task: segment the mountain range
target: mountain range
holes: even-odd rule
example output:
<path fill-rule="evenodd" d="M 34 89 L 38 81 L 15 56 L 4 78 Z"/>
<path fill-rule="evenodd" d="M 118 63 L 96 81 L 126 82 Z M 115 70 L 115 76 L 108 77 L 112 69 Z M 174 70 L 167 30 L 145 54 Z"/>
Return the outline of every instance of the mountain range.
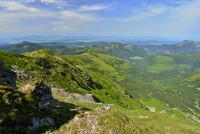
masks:
<path fill-rule="evenodd" d="M 176 44 L 168 45 L 143 45 L 137 46 L 118 43 L 108 43 L 101 45 L 86 46 L 80 47 L 76 46 L 72 47 L 60 46 L 55 46 L 39 43 L 33 43 L 25 41 L 21 43 L 6 45 L 1 48 L 0 55 L 0 97 L 1 95 L 0 104 L 0 133 L 81 133 L 84 131 L 87 133 L 199 133 L 200 114 L 200 93 L 200 87 L 199 83 L 200 75 L 200 61 L 199 42 L 185 41 Z"/>

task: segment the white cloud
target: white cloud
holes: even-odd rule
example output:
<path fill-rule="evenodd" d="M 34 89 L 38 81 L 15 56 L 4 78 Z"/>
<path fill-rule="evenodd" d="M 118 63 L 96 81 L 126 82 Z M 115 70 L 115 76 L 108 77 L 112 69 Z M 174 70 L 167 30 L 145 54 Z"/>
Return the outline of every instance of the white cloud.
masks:
<path fill-rule="evenodd" d="M 40 0 L 41 3 L 46 3 L 44 4 L 52 3 L 56 3 L 56 4 L 60 2 L 62 2 L 62 0 Z"/>
<path fill-rule="evenodd" d="M 61 18 L 67 20 L 82 21 L 94 21 L 96 17 L 94 15 L 88 14 L 79 13 L 74 11 L 66 10 L 64 11 L 63 11 L 59 14 L 61 14 Z"/>
<path fill-rule="evenodd" d="M 29 3 L 30 2 L 36 2 L 36 0 L 18 0 L 21 2 Z"/>
<path fill-rule="evenodd" d="M 59 7 L 59 3 L 63 7 L 63 6 L 60 2 L 68 1 L 66 0 L 4 0 L 0 0 L 0 8 L 3 7 L 0 12 L 0 19 L 1 17 L 0 26 L 0 34 L 8 33 L 35 34 L 40 33 L 38 34 L 48 33 L 46 34 L 54 33 L 69 34 L 73 33 L 74 35 L 83 33 L 86 34 L 106 35 L 107 34 L 126 35 L 130 35 L 171 36 L 181 36 L 191 34 L 191 33 L 196 34 L 196 33 L 192 31 L 200 31 L 199 25 L 200 23 L 200 0 L 179 0 L 182 1 L 174 4 L 174 5 L 170 3 L 166 4 L 162 4 L 146 5 L 145 4 L 143 8 L 135 7 L 136 9 L 130 13 L 131 12 L 127 12 L 125 16 L 130 15 L 127 17 L 117 17 L 117 15 L 113 15 L 112 17 L 104 18 L 99 18 L 98 13 L 89 11 L 97 11 L 107 9 L 112 6 L 96 5 L 90 6 L 86 5 L 82 6 L 78 5 L 64 8 L 52 11 L 52 9 Z M 32 6 L 32 2 L 43 2 L 39 4 L 46 4 L 44 9 L 40 8 L 34 8 L 35 3 Z"/>
<path fill-rule="evenodd" d="M 198 0 L 194 0 L 196 1 L 186 3 L 186 4 L 180 6 L 172 9 L 168 14 L 168 16 L 166 16 L 166 22 L 163 22 L 170 27 L 173 27 L 174 29 L 174 31 L 181 31 L 181 33 L 192 33 L 191 29 L 192 30 L 195 29 L 199 29 L 198 26 L 200 19 L 200 1 Z"/>
<path fill-rule="evenodd" d="M 132 27 L 135 32 L 136 30 L 139 35 L 139 33 L 147 35 L 168 36 L 176 36 L 174 37 L 181 36 L 196 36 L 198 32 L 200 29 L 198 25 L 199 25 L 200 21 L 200 2 L 199 0 L 196 0 L 192 1 L 182 1 L 182 3 L 178 5 L 174 6 L 175 5 L 163 5 L 159 4 L 153 5 L 146 5 L 144 9 L 143 10 L 139 10 L 133 13 L 136 15 L 122 19 L 124 20 L 128 23 L 130 24 L 126 24 L 131 27 L 131 23 L 132 23 Z M 120 17 L 120 21 L 122 20 Z"/>
<path fill-rule="evenodd" d="M 175 16 L 179 18 L 179 19 L 181 18 L 190 19 L 188 20 L 193 19 L 195 19 L 200 17 L 200 1 L 198 0 L 196 0 L 196 1 L 185 4 L 175 8 L 171 11 L 171 16 Z"/>
<path fill-rule="evenodd" d="M 39 11 L 39 9 L 31 7 L 29 7 L 18 2 L 14 1 L 0 1 L 0 7 L 2 7 L 9 11 L 22 11 L 35 12 Z"/>
<path fill-rule="evenodd" d="M 52 30 L 56 31 L 57 32 L 61 32 L 66 31 L 64 32 L 68 31 L 66 32 L 70 31 L 74 31 L 74 29 L 70 26 L 66 26 L 66 24 L 59 23 L 55 23 L 52 28 Z"/>
<path fill-rule="evenodd" d="M 85 6 L 81 6 L 79 10 L 80 11 L 93 11 L 102 10 L 108 8 L 109 8 L 109 6 L 97 5 L 90 6 L 84 5 Z"/>
<path fill-rule="evenodd" d="M 53 4 L 57 6 L 59 7 L 57 8 L 62 8 L 68 6 L 72 6 L 67 2 L 69 1 L 63 0 L 38 0 L 38 1 L 47 5 L 52 4 Z"/>
<path fill-rule="evenodd" d="M 170 0 L 172 1 L 168 1 L 168 3 L 173 4 L 180 5 L 187 4 L 189 2 L 193 2 L 193 0 L 177 0 L 179 1 L 175 0 Z"/>
<path fill-rule="evenodd" d="M 51 18 L 55 18 L 56 16 L 56 14 L 43 11 L 44 12 L 34 12 L 30 14 L 30 12 L 18 12 L 0 13 L 1 22 L 0 20 L 0 30 L 1 28 L 0 34 L 9 34 L 7 35 L 14 34 L 18 34 L 16 35 L 25 34 L 35 34 L 39 33 L 43 34 L 46 33 L 50 33 L 54 30 L 52 30 L 52 25 L 50 24 Z M 48 19 L 50 20 L 47 20 Z M 45 26 L 46 25 L 48 26 Z"/>
<path fill-rule="evenodd" d="M 126 21 L 139 21 L 145 19 L 146 19 L 159 15 L 163 14 L 170 10 L 170 8 L 164 5 L 158 4 L 154 5 L 149 5 L 144 8 L 145 10 L 142 11 L 140 10 L 133 13 L 134 15 L 131 16 L 125 19 L 122 20 Z"/>

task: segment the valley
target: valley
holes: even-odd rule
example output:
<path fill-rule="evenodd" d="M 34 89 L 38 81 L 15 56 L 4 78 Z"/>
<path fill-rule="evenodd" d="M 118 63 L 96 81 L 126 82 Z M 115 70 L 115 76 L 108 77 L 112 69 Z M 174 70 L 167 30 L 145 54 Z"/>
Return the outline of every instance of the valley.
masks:
<path fill-rule="evenodd" d="M 199 82 L 200 76 L 200 57 L 199 59 L 200 52 L 198 48 L 200 43 L 189 41 L 185 41 L 171 45 L 139 46 L 116 43 L 77 47 L 56 46 L 40 43 L 33 43 L 25 41 L 21 43 L 1 46 L 0 57 L 1 70 L 10 70 L 14 76 L 2 76 L 0 91 L 1 98 L 0 103 L 2 107 L 0 117 L 0 133 L 11 133 L 15 132 L 20 133 L 70 133 L 80 133 L 84 131 L 87 133 L 176 133 L 199 133 L 200 114 L 200 86 Z M 16 77 L 12 86 L 7 82 Z M 30 122 L 24 125 L 23 122 Z"/>

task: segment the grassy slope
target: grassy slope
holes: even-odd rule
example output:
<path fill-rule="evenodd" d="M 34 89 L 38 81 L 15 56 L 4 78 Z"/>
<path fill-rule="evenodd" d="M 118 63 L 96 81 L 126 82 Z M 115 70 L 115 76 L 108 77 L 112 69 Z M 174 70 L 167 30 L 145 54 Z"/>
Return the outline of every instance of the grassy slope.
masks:
<path fill-rule="evenodd" d="M 80 67 L 77 67 L 76 62 L 73 61 L 71 57 L 61 56 L 50 51 L 45 49 L 42 50 L 40 50 L 33 52 L 24 54 L 24 56 L 13 54 L 8 53 L 1 51 L 1 55 L 0 59 L 1 59 L 5 62 L 7 66 L 11 67 L 13 63 L 19 67 L 23 72 L 31 76 L 24 81 L 19 81 L 19 86 L 25 84 L 30 81 L 41 80 L 50 85 L 53 86 L 66 89 L 66 91 L 73 92 L 78 92 L 84 94 L 89 93 L 93 93 L 93 95 L 101 101 L 107 103 L 112 103 L 120 105 L 124 107 L 135 109 L 136 108 L 143 108 L 142 104 L 136 100 L 132 99 L 128 96 L 123 88 L 109 78 L 117 76 L 118 79 L 122 79 L 121 77 L 115 69 L 102 60 L 99 60 L 99 58 L 92 57 L 91 59 L 95 61 L 96 60 L 95 64 L 100 64 L 96 67 L 91 63 L 84 65 L 90 65 L 90 68 L 84 69 Z M 89 59 L 86 53 L 86 57 L 84 56 L 80 56 L 80 63 L 87 63 Z M 117 62 L 122 62 L 124 61 L 110 56 L 104 57 L 102 53 L 100 56 L 106 61 L 105 59 L 109 57 Z M 99 69 L 100 66 L 101 72 L 92 70 L 93 69 Z M 109 75 L 103 75 L 102 72 L 106 74 Z M 77 61 L 78 63 L 78 59 L 74 59 Z"/>
<path fill-rule="evenodd" d="M 197 53 L 192 53 L 186 54 L 188 53 L 177 55 L 157 55 L 138 60 L 138 59 L 131 58 L 130 60 L 134 65 L 135 67 L 127 70 L 121 73 L 124 79 L 121 79 L 120 85 L 126 88 L 129 93 L 133 96 L 137 98 L 142 100 L 145 105 L 150 105 L 156 107 L 156 109 L 160 109 L 160 104 L 156 102 L 159 101 L 171 107 L 178 107 L 183 111 L 187 113 L 191 113 L 199 117 L 199 92 L 200 86 L 198 81 L 199 75 L 198 71 L 195 71 L 199 69 L 200 61 L 199 55 L 200 53 L 196 52 Z M 132 55 L 121 55 L 127 53 L 127 51 L 122 44 L 121 46 L 113 44 L 114 45 L 103 46 L 100 48 L 112 55 L 113 55 L 127 59 Z M 126 54 L 137 54 L 132 52 Z M 153 99 L 153 102 L 149 101 Z M 196 72 L 190 73 L 194 71 Z"/>
<path fill-rule="evenodd" d="M 15 63 L 22 69 L 27 73 L 29 71 L 26 65 L 30 63 L 34 66 L 38 73 L 43 73 L 44 70 L 39 67 L 42 65 L 36 65 L 33 59 L 42 57 L 52 65 L 57 64 L 51 68 L 51 71 L 55 71 L 57 75 L 58 72 L 54 70 L 64 70 L 63 65 L 68 63 L 72 70 L 74 69 L 79 71 L 72 74 L 72 76 L 78 76 L 76 75 L 83 72 L 102 85 L 102 89 L 94 89 L 89 86 L 89 91 L 75 84 L 77 86 L 72 90 L 75 92 L 80 92 L 80 90 L 76 90 L 76 88 L 82 88 L 81 91 L 84 90 L 84 93 L 88 92 L 91 93 L 104 103 L 111 103 L 115 104 L 111 111 L 105 112 L 105 114 L 99 117 L 98 121 L 100 126 L 104 126 L 102 127 L 105 128 L 105 132 L 108 132 L 113 126 L 117 126 L 116 130 L 119 130 L 119 132 L 124 132 L 139 131 L 142 133 L 158 133 L 162 132 L 187 133 L 194 133 L 199 131 L 198 124 L 192 123 L 186 119 L 184 115 L 177 111 L 165 107 L 161 102 L 153 100 L 145 103 L 145 105 L 150 106 L 155 106 L 156 104 L 158 110 L 154 113 L 152 113 L 147 110 L 143 109 L 143 105 L 135 99 L 131 99 L 124 88 L 115 82 L 125 80 L 126 76 L 124 76 L 120 73 L 125 73 L 124 70 L 131 68 L 131 65 L 124 60 L 120 59 L 101 53 L 97 51 L 90 51 L 84 54 L 75 56 L 61 56 L 50 52 L 45 50 L 35 52 L 31 53 L 24 54 L 27 56 L 14 55 L 9 53 L 1 52 L 1 59 L 5 61 L 7 66 L 9 66 Z M 97 104 L 92 104 L 77 102 L 72 102 L 74 103 L 92 109 L 91 114 L 95 113 L 95 108 L 101 106 Z M 60 75 L 56 76 L 52 74 L 48 75 L 44 73 L 46 79 L 51 79 L 51 77 L 56 77 L 60 79 L 55 79 L 55 85 L 64 88 L 68 88 L 71 86 L 64 87 L 58 84 L 64 77 L 60 78 Z M 163 109 L 168 112 L 166 114 L 160 113 Z M 111 118 L 111 122 L 106 122 L 106 118 Z M 144 117 L 149 116 L 145 119 L 138 118 L 142 116 Z M 122 125 L 129 125 L 132 127 L 125 127 Z M 38 78 L 41 76 L 36 76 L 33 78 Z M 71 83 L 75 81 L 70 79 Z M 81 81 L 81 78 L 76 78 Z M 141 80 L 137 81 L 141 83 Z"/>
<path fill-rule="evenodd" d="M 184 133 L 188 133 L 193 132 L 193 133 L 198 132 L 198 122 L 197 124 L 187 121 L 185 115 L 181 114 L 178 110 L 173 110 L 163 105 L 160 101 L 153 99 L 150 101 L 149 99 L 143 102 L 145 106 L 154 107 L 156 107 L 156 113 L 154 114 L 148 112 L 144 110 L 135 111 L 135 112 L 123 108 L 117 107 L 116 106 L 114 111 L 114 115 L 111 114 L 112 112 L 103 117 L 102 116 L 103 120 L 107 118 L 107 116 L 111 116 L 109 117 L 115 116 L 116 112 L 120 116 L 113 118 L 113 124 L 117 125 L 121 125 L 116 122 L 120 121 L 122 120 L 118 117 L 124 116 L 124 113 L 132 113 L 127 115 L 126 115 L 128 119 L 130 119 L 132 123 L 130 124 L 135 124 L 140 125 L 143 123 L 145 123 L 144 127 L 140 126 L 141 132 L 152 132 L 159 133 L 164 131 L 168 132 L 167 131 L 176 133 L 180 132 Z M 111 79 L 115 81 L 122 81 L 126 76 L 121 74 L 124 70 L 132 68 L 131 67 L 131 65 L 124 60 L 123 60 L 99 53 L 86 53 L 88 54 L 84 54 L 75 56 L 66 56 L 75 64 L 85 70 L 91 75 L 95 77 L 101 76 L 102 80 L 106 78 L 105 84 L 107 84 L 106 81 L 110 83 Z M 120 127 L 121 132 L 125 131 L 125 128 L 127 131 L 125 132 L 134 131 L 134 127 L 128 129 L 122 126 L 119 126 L 118 131 Z M 139 115 L 142 115 L 146 116 L 146 113 L 152 119 L 139 119 L 138 118 Z M 112 74 L 116 74 L 120 75 L 121 79 L 113 79 Z M 105 124 L 106 122 L 103 124 L 107 127 L 106 131 L 108 132 L 110 127 L 113 125 L 111 124 Z M 119 66 L 113 66 L 112 63 L 116 63 L 116 60 L 120 60 L 122 64 L 116 64 Z M 164 110 L 168 111 L 165 114 L 161 113 Z M 136 83 L 139 85 L 144 85 L 144 81 L 143 83 Z M 146 126 L 148 126 L 153 129 L 149 130 Z M 146 86 L 149 88 L 151 85 L 151 83 L 149 87 L 148 83 Z M 137 124 L 134 119 L 138 119 Z M 143 80 L 139 80 L 136 82 L 140 82 Z M 144 93 L 145 94 L 144 90 L 140 91 Z M 162 118 L 166 121 L 164 121 L 159 118 Z M 123 110 L 123 113 L 119 112 Z M 105 70 L 103 71 L 98 71 L 100 70 Z M 105 63 L 107 63 L 106 65 L 105 67 Z M 101 118 L 100 121 L 101 123 Z M 146 121 L 141 121 L 144 120 Z"/>
<path fill-rule="evenodd" d="M 156 72 L 160 73 L 158 72 L 168 71 L 172 70 L 174 68 L 173 64 L 174 60 L 172 57 L 168 56 L 164 56 L 158 55 L 159 56 L 155 56 L 150 62 L 152 62 L 152 65 L 148 66 L 147 69 L 149 72 Z"/>
<path fill-rule="evenodd" d="M 94 78 L 103 85 L 106 90 L 102 91 L 103 90 L 94 90 L 92 93 L 102 101 L 106 103 L 116 103 L 117 99 L 117 104 L 118 103 L 125 107 L 129 107 L 134 109 L 141 108 L 141 104 L 137 101 L 133 101 L 130 99 L 128 94 L 126 94 L 126 90 L 124 89 L 119 85 L 115 82 L 112 80 L 122 80 L 123 78 L 119 73 L 117 70 L 128 68 L 130 65 L 124 60 L 114 57 L 100 53 L 93 52 L 89 53 L 86 53 L 81 55 L 73 56 L 68 56 L 64 57 L 66 58 L 72 62 L 77 66 L 83 70 L 87 72 Z M 113 100 L 111 99 L 115 100 L 115 101 L 111 101 Z M 128 96 L 126 97 L 123 96 Z"/>
<path fill-rule="evenodd" d="M 19 82 L 19 86 L 25 84 L 30 81 L 36 81 L 41 80 L 50 85 L 62 88 L 64 88 L 71 92 L 81 92 L 83 93 L 92 89 L 97 88 L 101 88 L 101 85 L 97 83 L 99 82 L 94 81 L 91 77 L 68 61 L 64 61 L 60 56 L 56 54 L 51 51 L 43 49 L 32 53 L 27 53 L 24 55 L 20 55 L 8 53 L 1 51 L 0 52 L 0 59 L 4 61 L 6 66 L 12 69 L 11 65 L 15 65 L 19 68 L 18 69 L 22 71 L 29 76 L 28 78 L 21 80 L 17 81 Z"/>
<path fill-rule="evenodd" d="M 134 65 L 139 69 L 139 73 L 131 71 L 127 74 L 125 79 L 122 84 L 128 89 L 129 93 L 134 96 L 143 100 L 144 101 L 149 101 L 149 99 L 156 99 L 160 101 L 165 103 L 171 107 L 177 107 L 187 113 L 191 113 L 199 117 L 199 94 L 199 85 L 198 81 L 199 75 L 198 71 L 194 70 L 198 70 L 199 58 L 199 53 L 192 53 L 190 54 L 185 54 L 174 56 L 154 56 L 143 60 L 139 63 Z M 132 75 L 136 73 L 137 79 Z M 147 65 L 142 68 L 143 65 Z"/>
<path fill-rule="evenodd" d="M 121 76 L 122 79 L 113 79 L 113 77 L 110 77 L 112 80 L 120 82 L 123 87 L 127 88 L 129 92 L 132 96 L 142 99 L 144 106 L 155 107 L 158 112 L 162 112 L 164 110 L 169 109 L 161 103 L 165 103 L 171 107 L 179 108 L 179 110 L 196 115 L 198 117 L 199 110 L 196 107 L 196 102 L 199 97 L 196 88 L 194 91 L 192 88 L 188 90 L 183 83 L 185 78 L 188 78 L 181 75 L 185 73 L 190 69 L 195 68 L 198 64 L 198 53 L 192 56 L 193 60 L 191 63 L 190 59 L 191 59 L 189 55 L 167 56 L 156 56 L 150 61 L 154 70 L 158 73 L 144 73 L 145 71 L 139 68 L 139 71 L 134 68 L 130 68 L 131 66 L 130 64 L 123 69 L 118 69 L 111 65 Z M 191 124 L 188 126 L 184 124 L 179 130 L 183 129 L 183 126 L 193 129 Z M 88 57 L 95 57 L 93 56 L 99 57 L 98 54 L 93 54 Z M 147 65 L 147 71 L 150 63 L 143 63 Z M 109 76 L 109 72 L 105 73 L 101 72 L 103 74 Z M 114 74 L 113 69 L 110 69 L 110 73 Z M 187 122 L 183 116 L 183 122 Z M 99 65 L 97 69 L 102 69 Z M 190 108 L 191 108 L 196 112 L 191 111 Z M 111 62 L 116 60 L 112 59 Z M 92 65 L 93 68 L 96 65 Z M 174 112 L 178 114 L 180 112 Z M 168 122 L 173 122 L 172 120 Z M 198 129 L 196 127 L 194 130 Z M 103 58 L 100 59 L 103 60 Z M 73 61 L 76 62 L 76 60 Z M 176 120 L 174 123 L 175 124 Z M 198 122 L 197 125 L 198 127 Z"/>
<path fill-rule="evenodd" d="M 54 134 L 61 134 L 82 133 L 83 131 L 87 133 L 112 133 L 116 134 L 121 133 L 145 133 L 143 134 L 150 133 L 148 134 L 155 133 L 157 134 L 162 133 L 192 133 L 196 134 L 200 131 L 198 123 L 194 123 L 187 120 L 185 116 L 177 110 L 169 109 L 165 111 L 152 113 L 146 110 L 133 110 L 122 108 L 124 107 L 113 106 L 108 110 L 103 109 L 106 106 L 99 106 L 95 108 L 93 108 L 95 107 L 90 105 L 89 107 L 93 107 L 92 111 L 83 113 L 79 115 L 78 115 L 72 120 L 68 123 L 62 126 L 59 130 L 52 132 Z"/>

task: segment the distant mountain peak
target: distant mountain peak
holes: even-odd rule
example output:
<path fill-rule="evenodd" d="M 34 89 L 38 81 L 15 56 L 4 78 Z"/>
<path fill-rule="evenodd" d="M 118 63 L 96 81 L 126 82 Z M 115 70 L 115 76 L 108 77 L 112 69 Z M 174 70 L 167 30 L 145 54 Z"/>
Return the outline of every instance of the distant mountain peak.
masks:
<path fill-rule="evenodd" d="M 181 43 L 194 43 L 194 41 L 190 40 L 185 40 Z"/>
<path fill-rule="evenodd" d="M 24 41 L 16 45 L 35 45 L 40 46 L 37 44 L 26 41 Z"/>
<path fill-rule="evenodd" d="M 37 44 L 26 41 L 23 41 L 23 42 L 15 44 L 11 44 L 2 49 L 3 50 L 10 52 L 16 53 L 20 53 L 31 52 L 38 50 L 42 48 L 43 47 Z"/>
<path fill-rule="evenodd" d="M 191 40 L 185 40 L 176 44 L 178 45 L 176 46 L 183 46 L 192 45 L 196 45 L 197 43 Z"/>
<path fill-rule="evenodd" d="M 33 43 L 26 41 L 24 41 L 19 44 L 25 44 L 30 43 L 31 44 Z"/>

